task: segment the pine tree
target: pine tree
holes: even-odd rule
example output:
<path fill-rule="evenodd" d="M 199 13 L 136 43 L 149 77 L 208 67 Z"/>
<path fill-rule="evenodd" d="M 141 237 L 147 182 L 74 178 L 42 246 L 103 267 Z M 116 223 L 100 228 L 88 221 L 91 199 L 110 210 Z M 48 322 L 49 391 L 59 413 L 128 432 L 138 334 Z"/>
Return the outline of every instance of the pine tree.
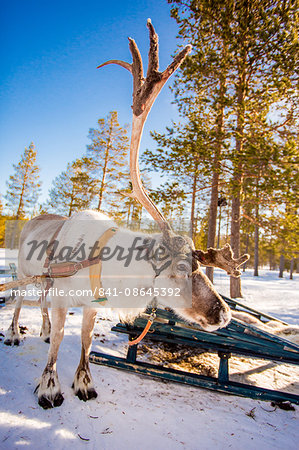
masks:
<path fill-rule="evenodd" d="M 87 158 L 88 156 L 92 176 L 95 182 L 95 187 L 94 191 L 97 197 L 97 201 L 96 205 L 97 210 L 111 210 L 115 204 L 115 191 L 126 185 L 128 178 L 127 170 L 128 164 L 127 160 L 128 156 L 129 146 L 128 131 L 127 127 L 121 127 L 118 121 L 118 116 L 116 111 L 112 111 L 106 118 L 102 118 L 98 120 L 98 128 L 89 130 L 89 138 L 92 142 L 87 148 Z M 118 196 L 118 203 L 120 199 Z"/>
<path fill-rule="evenodd" d="M 155 151 L 146 150 L 141 158 L 143 165 L 149 170 L 160 171 L 168 177 L 167 184 L 159 187 L 160 195 L 156 193 L 156 198 L 163 202 L 165 207 L 167 202 L 169 206 L 172 200 L 176 205 L 177 214 L 181 214 L 184 210 L 183 205 L 186 205 L 190 211 L 190 234 L 195 237 L 197 220 L 196 213 L 198 201 L 198 192 L 202 196 L 200 189 L 204 181 L 210 184 L 210 175 L 208 162 L 210 159 L 210 144 L 211 136 L 202 125 L 199 121 L 194 120 L 194 114 L 190 114 L 188 122 L 183 125 L 173 123 L 171 127 L 167 127 L 167 131 L 164 135 L 153 131 L 152 136 L 159 146 Z M 169 187 L 174 186 L 173 192 Z"/>
<path fill-rule="evenodd" d="M 83 157 L 72 162 L 67 165 L 67 169 L 57 176 L 53 182 L 53 186 L 49 192 L 49 196 L 48 205 L 52 211 L 65 215 L 70 216 L 73 212 L 88 208 L 91 204 L 91 202 L 95 194 L 95 186 L 96 184 L 89 174 L 89 162 L 87 158 Z"/>
<path fill-rule="evenodd" d="M 169 221 L 174 221 L 178 219 L 182 214 L 185 208 L 186 204 L 186 195 L 183 189 L 179 185 L 177 181 L 170 182 L 172 183 L 167 182 L 159 187 L 157 190 L 151 192 L 150 196 L 153 200 L 155 204 L 161 205 L 161 210 L 165 218 Z"/>
<path fill-rule="evenodd" d="M 40 194 L 40 189 L 41 183 L 39 180 L 39 173 L 40 169 L 36 162 L 37 153 L 34 145 L 32 142 L 27 149 L 26 147 L 20 161 L 17 165 L 13 164 L 14 174 L 9 177 L 9 181 L 7 183 L 7 191 L 5 197 L 7 201 L 6 206 L 8 206 L 13 213 L 16 220 L 23 218 L 27 214 L 29 214 L 35 205 Z"/>

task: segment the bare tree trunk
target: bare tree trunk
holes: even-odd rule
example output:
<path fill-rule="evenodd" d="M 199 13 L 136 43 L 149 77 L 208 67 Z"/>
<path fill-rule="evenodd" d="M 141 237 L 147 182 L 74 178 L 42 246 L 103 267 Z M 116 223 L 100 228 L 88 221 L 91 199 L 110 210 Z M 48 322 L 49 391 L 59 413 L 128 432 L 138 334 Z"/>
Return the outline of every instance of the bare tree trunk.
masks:
<path fill-rule="evenodd" d="M 235 258 L 240 258 L 240 192 L 232 198 L 232 210 L 231 233 L 231 245 L 233 253 Z M 240 278 L 236 278 L 231 276 L 230 279 L 230 294 L 232 298 L 242 297 L 241 289 L 241 285 Z"/>
<path fill-rule="evenodd" d="M 271 249 L 270 251 L 269 256 L 269 267 L 270 271 L 274 269 L 273 257 L 273 253 Z"/>
<path fill-rule="evenodd" d="M 216 233 L 217 218 L 218 196 L 218 192 L 219 174 L 218 170 L 213 172 L 211 198 L 210 202 L 209 219 L 208 231 L 207 248 L 215 247 Z M 213 279 L 214 268 L 212 267 L 206 267 L 206 274 L 212 283 Z M 219 164 L 219 160 L 217 160 L 216 163 Z"/>
<path fill-rule="evenodd" d="M 235 157 L 237 161 L 234 168 L 232 205 L 231 216 L 231 245 L 235 258 L 240 258 L 240 224 L 241 202 L 241 196 L 243 172 L 243 167 L 239 157 L 243 151 L 245 111 L 246 71 L 247 51 L 244 47 L 242 58 L 242 65 L 240 68 L 239 77 L 237 87 L 237 119 L 236 136 Z M 241 286 L 241 279 L 230 276 L 230 294 L 232 298 L 242 297 Z"/>
<path fill-rule="evenodd" d="M 131 206 L 131 202 L 129 202 L 127 216 L 127 226 L 128 228 L 130 224 L 130 220 Z"/>
<path fill-rule="evenodd" d="M 260 169 L 256 181 L 256 188 L 255 195 L 256 193 L 255 206 L 255 219 L 254 238 L 254 276 L 259 276 L 258 272 L 259 262 L 259 187 Z"/>
<path fill-rule="evenodd" d="M 246 241 L 246 249 L 245 253 L 248 253 L 249 245 L 249 235 L 247 232 Z M 245 272 L 247 264 L 247 260 L 243 265 L 243 272 Z"/>
<path fill-rule="evenodd" d="M 105 161 L 103 169 L 102 177 L 99 195 L 99 199 L 97 209 L 99 212 L 101 209 L 101 208 L 103 197 L 105 184 L 105 180 L 106 176 L 107 168 L 109 153 L 109 146 L 108 144 L 106 149 L 105 156 Z"/>
<path fill-rule="evenodd" d="M 105 153 L 105 159 L 102 176 L 101 185 L 99 195 L 99 200 L 97 210 L 100 212 L 103 199 L 103 197 L 105 186 L 105 178 L 106 178 L 108 162 L 109 158 L 109 154 L 111 143 L 113 128 L 113 126 L 111 122 L 109 133 L 109 137 Z"/>
<path fill-rule="evenodd" d="M 225 243 L 228 243 L 229 241 L 229 232 L 230 216 L 230 210 L 229 206 L 227 210 L 226 223 L 226 234 Z"/>
<path fill-rule="evenodd" d="M 216 240 L 217 218 L 218 199 L 219 193 L 219 181 L 220 163 L 220 159 L 223 143 L 224 110 L 224 100 L 226 85 L 226 80 L 225 75 L 221 74 L 220 78 L 219 87 L 219 104 L 218 108 L 219 108 L 216 122 L 217 126 L 217 140 L 215 150 L 213 165 L 213 169 L 212 184 L 210 204 L 208 229 L 207 248 L 211 247 L 215 247 Z M 212 283 L 213 281 L 214 267 L 206 267 L 206 274 Z"/>
<path fill-rule="evenodd" d="M 255 207 L 255 220 L 254 239 L 254 276 L 258 276 L 259 258 L 259 227 L 258 223 L 259 219 L 259 206 L 257 202 L 256 204 Z M 256 198 L 256 203 L 257 201 L 257 199 Z"/>
<path fill-rule="evenodd" d="M 68 216 L 69 217 L 70 217 L 73 211 L 74 197 L 74 185 L 72 188 L 71 198 L 71 202 L 69 207 Z"/>
<path fill-rule="evenodd" d="M 218 231 L 217 244 L 217 248 L 220 248 L 220 241 L 221 235 L 220 237 L 221 229 L 221 207 L 219 207 L 218 224 Z"/>
<path fill-rule="evenodd" d="M 279 270 L 279 278 L 283 278 L 283 274 L 285 263 L 285 257 L 282 253 L 280 257 Z"/>
<path fill-rule="evenodd" d="M 195 236 L 195 212 L 196 198 L 196 194 L 198 177 L 197 170 L 195 170 L 193 179 L 192 194 L 191 211 L 190 222 L 190 234 L 192 239 L 194 240 Z"/>
<path fill-rule="evenodd" d="M 293 258 L 291 259 L 290 268 L 290 279 L 293 280 L 293 274 L 295 263 L 295 258 Z"/>
<path fill-rule="evenodd" d="M 257 223 L 255 224 L 254 241 L 254 276 L 259 276 L 258 272 L 259 262 L 259 227 Z"/>
<path fill-rule="evenodd" d="M 25 187 L 27 180 L 27 179 L 28 167 L 25 172 L 20 197 L 18 208 L 16 215 L 16 220 L 20 219 L 22 216 L 24 205 L 24 201 Z"/>

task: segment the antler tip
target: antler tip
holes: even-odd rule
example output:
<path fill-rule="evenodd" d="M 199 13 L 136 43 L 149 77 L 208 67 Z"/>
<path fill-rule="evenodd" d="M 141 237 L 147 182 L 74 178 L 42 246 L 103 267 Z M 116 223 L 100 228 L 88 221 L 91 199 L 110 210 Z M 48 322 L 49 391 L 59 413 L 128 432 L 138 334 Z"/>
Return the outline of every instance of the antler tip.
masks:
<path fill-rule="evenodd" d="M 147 25 L 148 25 L 152 24 L 151 20 L 149 17 L 147 20 Z"/>
<path fill-rule="evenodd" d="M 111 64 L 116 64 L 126 69 L 130 72 L 132 73 L 132 68 L 131 64 L 128 63 L 121 60 L 111 60 L 107 61 L 98 66 L 97 69 L 105 66 Z"/>

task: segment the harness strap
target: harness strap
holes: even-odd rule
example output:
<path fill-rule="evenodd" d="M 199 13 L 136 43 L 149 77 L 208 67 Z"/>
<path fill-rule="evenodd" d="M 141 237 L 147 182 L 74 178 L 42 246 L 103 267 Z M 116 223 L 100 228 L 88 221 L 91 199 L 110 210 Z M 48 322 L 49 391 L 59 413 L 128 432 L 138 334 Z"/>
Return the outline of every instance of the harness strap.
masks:
<path fill-rule="evenodd" d="M 152 308 L 152 311 L 147 323 L 144 329 L 140 335 L 135 339 L 129 341 L 129 346 L 137 345 L 141 340 L 145 337 L 149 330 L 156 317 L 156 308 Z"/>
<path fill-rule="evenodd" d="M 94 297 L 94 301 L 103 303 L 107 301 L 107 298 L 100 294 L 103 288 L 101 278 L 102 266 L 101 255 L 101 251 L 106 244 L 114 235 L 117 231 L 117 228 L 110 228 L 104 232 L 102 236 L 96 242 L 97 246 L 96 247 L 99 251 L 97 256 L 91 260 L 92 264 L 89 264 L 89 274 L 90 284 Z M 93 261 L 97 261 L 96 265 Z"/>
<path fill-rule="evenodd" d="M 53 263 L 48 265 L 48 270 L 47 274 L 52 278 L 56 278 L 67 277 L 75 275 L 78 271 L 87 267 L 91 267 L 101 263 L 101 251 L 103 247 L 114 234 L 118 230 L 115 228 L 111 228 L 106 230 L 96 243 L 99 250 L 99 254 L 95 257 L 78 262 L 70 261 L 58 263 Z M 46 268 L 45 264 L 43 268 Z M 93 276 L 93 273 L 90 274 Z"/>
<path fill-rule="evenodd" d="M 49 269 L 50 263 L 53 259 L 55 251 L 54 243 L 55 243 L 57 237 L 63 226 L 64 225 L 67 218 L 65 217 L 64 216 L 61 222 L 58 226 L 51 239 L 46 251 L 47 256 L 43 267 L 45 269 Z"/>
<path fill-rule="evenodd" d="M 66 217 L 63 217 L 62 221 L 61 222 L 58 226 L 51 239 L 46 251 L 47 256 L 43 267 L 44 271 L 43 276 L 45 277 L 46 283 L 45 289 L 43 291 L 38 301 L 41 305 L 42 306 L 48 294 L 51 287 L 53 286 L 54 282 L 50 272 L 51 272 L 50 267 L 50 263 L 53 258 L 55 250 L 54 244 L 57 237 L 62 228 L 65 223 Z"/>

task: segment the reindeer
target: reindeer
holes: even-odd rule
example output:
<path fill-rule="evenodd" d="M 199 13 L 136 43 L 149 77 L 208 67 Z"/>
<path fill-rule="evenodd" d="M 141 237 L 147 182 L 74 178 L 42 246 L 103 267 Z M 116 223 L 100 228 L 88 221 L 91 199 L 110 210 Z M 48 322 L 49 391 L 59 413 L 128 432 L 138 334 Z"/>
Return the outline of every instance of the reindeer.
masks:
<path fill-rule="evenodd" d="M 152 105 L 163 86 L 171 75 L 180 65 L 191 50 L 191 46 L 186 46 L 163 72 L 159 72 L 158 49 L 158 37 L 149 19 L 148 21 L 150 43 L 147 76 L 143 76 L 142 59 L 135 41 L 129 37 L 129 45 L 133 60 L 132 64 L 118 60 L 110 60 L 98 67 L 116 63 L 128 70 L 133 75 L 133 113 L 130 149 L 130 173 L 133 190 L 129 195 L 141 203 L 159 226 L 161 233 L 153 235 L 133 232 L 119 227 L 104 214 L 93 211 L 82 211 L 74 214 L 68 219 L 58 216 L 39 216 L 28 222 L 22 231 L 19 253 L 18 277 L 32 277 L 39 280 L 45 291 L 42 300 L 43 321 L 42 336 L 47 339 L 50 324 L 45 306 L 45 299 L 52 285 L 57 290 L 51 294 L 52 325 L 47 364 L 36 389 L 39 405 L 46 409 L 62 405 L 63 398 L 56 368 L 58 350 L 63 337 L 66 314 L 69 307 L 83 306 L 81 358 L 74 377 L 73 387 L 75 395 L 84 401 L 97 397 L 89 367 L 89 358 L 93 329 L 97 312 L 109 313 L 110 309 L 116 310 L 122 320 L 130 320 L 143 312 L 148 305 L 171 307 L 178 314 L 187 320 L 200 324 L 204 330 L 212 331 L 227 325 L 231 318 L 230 309 L 201 270 L 199 264 L 220 267 L 236 277 L 240 275 L 238 267 L 248 259 L 247 255 L 234 259 L 229 245 L 219 250 L 210 249 L 206 252 L 196 250 L 190 238 L 175 234 L 161 213 L 148 196 L 141 183 L 138 161 L 139 148 L 144 124 Z M 90 248 L 94 248 L 95 242 L 103 242 L 96 249 L 101 252 L 96 257 L 97 265 L 91 257 L 85 260 L 74 258 L 63 263 L 68 276 L 64 273 L 60 263 L 53 263 L 65 249 L 75 249 L 82 240 Z M 18 318 L 23 299 L 19 297 L 6 343 L 15 344 L 19 341 Z M 28 246 L 34 240 L 40 243 L 51 239 L 43 258 L 39 258 L 36 251 L 28 261 Z M 105 296 L 108 289 L 123 293 L 126 288 L 137 291 L 138 295 L 130 297 L 129 303 L 121 296 L 114 302 L 112 296 Z M 136 254 L 129 265 L 124 264 L 124 259 L 119 257 L 114 250 L 122 248 L 125 254 L 129 252 Z M 162 295 L 165 289 L 177 290 L 179 294 L 175 299 Z M 111 253 L 110 258 L 104 258 L 103 244 L 108 242 Z M 141 295 L 141 289 L 151 292 L 147 297 Z M 95 284 L 98 289 L 95 296 L 90 288 Z M 78 295 L 79 290 L 87 291 L 85 296 Z M 52 246 L 56 244 L 54 256 Z M 64 295 L 59 295 L 58 291 L 63 291 Z M 141 258 L 141 253 L 147 257 Z"/>

